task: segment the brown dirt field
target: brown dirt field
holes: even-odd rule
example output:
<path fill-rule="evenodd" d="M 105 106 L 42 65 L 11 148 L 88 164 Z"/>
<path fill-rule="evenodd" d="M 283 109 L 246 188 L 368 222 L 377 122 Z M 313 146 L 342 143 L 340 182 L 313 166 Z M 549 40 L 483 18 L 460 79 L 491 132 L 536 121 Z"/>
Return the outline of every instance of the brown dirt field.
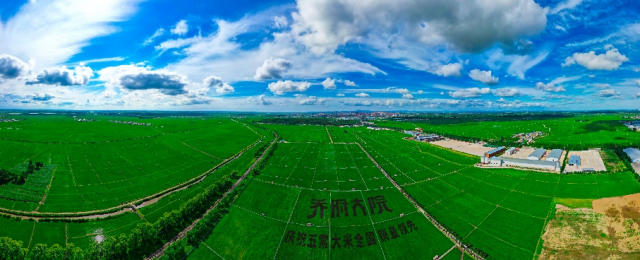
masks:
<path fill-rule="evenodd" d="M 553 219 L 549 221 L 542 238 L 544 242 L 540 259 L 640 259 L 640 194 L 632 194 L 632 195 L 594 200 L 592 208 L 583 208 L 573 209 L 560 205 L 556 205 L 556 213 Z"/>

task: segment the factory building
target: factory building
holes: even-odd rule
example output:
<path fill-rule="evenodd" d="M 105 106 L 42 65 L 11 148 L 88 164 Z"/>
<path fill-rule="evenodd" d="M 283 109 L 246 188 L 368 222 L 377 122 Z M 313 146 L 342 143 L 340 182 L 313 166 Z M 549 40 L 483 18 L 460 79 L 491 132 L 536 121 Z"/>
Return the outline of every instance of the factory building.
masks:
<path fill-rule="evenodd" d="M 569 161 L 568 165 L 571 166 L 581 166 L 581 160 L 580 156 L 575 155 L 571 155 L 569 159 Z"/>
<path fill-rule="evenodd" d="M 489 161 L 489 165 L 494 166 L 502 166 L 502 159 L 497 157 L 491 157 Z"/>
<path fill-rule="evenodd" d="M 627 148 L 623 150 L 630 158 L 632 163 L 640 163 L 640 150 L 639 150 L 636 148 Z"/>
<path fill-rule="evenodd" d="M 417 140 L 420 141 L 424 141 L 429 142 L 443 140 L 443 138 L 442 137 L 437 135 L 431 134 L 432 135 L 423 136 L 421 135 L 416 137 Z"/>
<path fill-rule="evenodd" d="M 546 159 L 546 161 L 560 161 L 560 159 L 563 153 L 563 150 L 557 149 L 553 149 L 548 155 Z"/>
<path fill-rule="evenodd" d="M 541 149 L 537 149 L 533 152 L 526 158 L 529 160 L 534 160 L 539 161 L 546 153 L 546 151 L 547 150 L 539 148 Z"/>
<path fill-rule="evenodd" d="M 559 161 L 551 162 L 553 161 L 545 161 L 525 159 L 507 158 L 502 158 L 502 165 L 506 166 L 515 167 L 528 168 L 535 169 L 539 169 L 555 171 L 559 171 L 561 168 Z"/>
<path fill-rule="evenodd" d="M 501 147 L 495 148 L 487 152 L 485 152 L 484 156 L 489 158 L 494 156 L 505 150 L 506 147 L 502 146 Z"/>
<path fill-rule="evenodd" d="M 510 148 L 505 151 L 505 155 L 512 155 L 516 153 L 516 151 L 517 151 L 515 147 L 512 147 Z"/>

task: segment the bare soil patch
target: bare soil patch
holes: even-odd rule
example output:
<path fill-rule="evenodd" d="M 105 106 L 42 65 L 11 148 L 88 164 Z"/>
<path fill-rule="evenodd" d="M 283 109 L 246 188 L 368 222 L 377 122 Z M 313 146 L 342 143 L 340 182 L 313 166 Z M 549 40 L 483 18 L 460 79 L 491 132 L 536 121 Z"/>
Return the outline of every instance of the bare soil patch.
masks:
<path fill-rule="evenodd" d="M 474 155 L 478 156 L 482 156 L 486 152 L 488 152 L 494 148 L 482 146 L 483 144 L 472 143 L 461 141 L 450 139 L 443 140 L 431 142 L 431 144 L 451 149 L 465 153 Z"/>
<path fill-rule="evenodd" d="M 548 224 L 542 238 L 544 242 L 540 259 L 640 259 L 640 193 L 631 195 L 594 200 L 591 208 L 571 208 L 557 204 L 555 217 Z"/>

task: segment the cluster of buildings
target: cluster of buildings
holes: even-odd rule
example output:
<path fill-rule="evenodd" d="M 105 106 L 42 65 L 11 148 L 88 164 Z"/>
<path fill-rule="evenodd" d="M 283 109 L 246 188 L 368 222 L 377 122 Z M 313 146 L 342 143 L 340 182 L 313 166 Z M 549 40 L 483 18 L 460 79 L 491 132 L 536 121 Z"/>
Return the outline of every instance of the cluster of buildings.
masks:
<path fill-rule="evenodd" d="M 109 122 L 114 123 L 126 124 L 133 125 L 150 126 L 151 126 L 151 123 L 144 123 L 129 121 L 121 121 L 113 120 L 109 120 Z"/>
<path fill-rule="evenodd" d="M 640 131 L 640 121 L 628 121 L 630 122 L 626 122 L 625 125 L 627 127 L 632 131 Z"/>
<path fill-rule="evenodd" d="M 640 150 L 636 148 L 627 148 L 623 150 L 630 158 L 632 163 L 640 163 Z"/>
<path fill-rule="evenodd" d="M 534 131 L 536 132 L 526 133 L 520 133 L 513 136 L 513 138 L 518 138 L 518 141 L 516 142 L 523 143 L 530 143 L 536 138 L 542 135 L 544 133 L 540 131 Z"/>
<path fill-rule="evenodd" d="M 0 122 L 17 122 L 20 120 L 14 119 L 0 119 Z"/>
<path fill-rule="evenodd" d="M 421 128 L 416 128 L 415 131 L 404 131 L 405 134 L 408 134 L 413 136 L 411 137 L 418 141 L 425 142 L 430 142 L 442 140 L 445 138 L 443 137 L 438 135 L 432 134 L 424 134 Z"/>
<path fill-rule="evenodd" d="M 75 121 L 82 122 L 91 122 L 96 120 L 90 119 L 74 119 Z"/>
<path fill-rule="evenodd" d="M 388 128 L 379 127 L 375 126 L 368 126 L 367 129 L 372 130 L 392 130 Z"/>
<path fill-rule="evenodd" d="M 495 167 L 513 167 L 535 169 L 541 170 L 558 171 L 561 169 L 561 158 L 564 151 L 559 149 L 555 149 L 548 153 L 546 149 L 537 149 L 528 155 L 526 159 L 514 158 L 503 156 L 497 156 L 502 153 L 505 155 L 512 155 L 518 152 L 517 148 L 513 147 L 507 149 L 503 146 L 501 147 L 495 148 L 485 153 L 481 158 L 481 164 L 487 165 Z M 542 158 L 547 155 L 543 161 Z"/>

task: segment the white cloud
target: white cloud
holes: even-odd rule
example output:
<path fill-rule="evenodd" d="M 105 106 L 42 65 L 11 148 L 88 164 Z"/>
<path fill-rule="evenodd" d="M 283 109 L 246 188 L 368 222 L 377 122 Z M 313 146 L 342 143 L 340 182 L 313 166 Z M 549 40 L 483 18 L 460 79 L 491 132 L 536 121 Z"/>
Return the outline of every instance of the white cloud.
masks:
<path fill-rule="evenodd" d="M 362 92 L 360 93 L 355 94 L 356 97 L 366 98 L 370 97 L 370 95 L 366 93 Z"/>
<path fill-rule="evenodd" d="M 286 73 L 292 66 L 291 61 L 285 59 L 279 58 L 270 58 L 264 61 L 263 65 L 256 69 L 256 72 L 253 79 L 257 80 L 281 79 L 284 73 Z"/>
<path fill-rule="evenodd" d="M 165 31 L 163 28 L 159 28 L 161 29 L 156 30 L 153 35 L 149 37 L 144 41 L 143 45 L 148 45 L 152 43 L 156 38 L 161 36 L 164 35 Z"/>
<path fill-rule="evenodd" d="M 259 105 L 268 106 L 266 105 L 271 105 L 274 103 L 265 99 L 265 95 L 263 94 L 256 97 L 249 97 L 248 96 L 247 101 L 258 104 Z"/>
<path fill-rule="evenodd" d="M 541 82 L 538 82 L 536 85 L 536 89 L 541 90 L 545 92 L 564 92 L 567 90 L 562 86 L 554 86 L 556 85 L 552 82 L 545 84 Z"/>
<path fill-rule="evenodd" d="M 640 80 L 636 80 L 635 83 L 636 83 L 639 88 L 640 86 Z"/>
<path fill-rule="evenodd" d="M 524 37 L 536 35 L 544 30 L 547 21 L 546 16 L 548 9 L 543 8 L 532 0 L 506 0 L 497 2 L 493 1 L 474 0 L 422 1 L 403 0 L 397 1 L 376 0 L 372 1 L 346 0 L 339 1 L 301 0 L 297 2 L 297 11 L 293 15 L 294 23 L 291 28 L 298 35 L 298 39 L 316 53 L 332 52 L 339 46 L 353 41 L 366 42 L 365 38 L 388 37 L 407 39 L 427 45 L 449 44 L 455 49 L 467 52 L 475 52 L 488 48 L 497 42 L 509 44 Z"/>
<path fill-rule="evenodd" d="M 331 90 L 335 90 L 336 88 L 335 79 L 327 78 L 322 82 L 322 84 L 325 90 L 326 89 Z"/>
<path fill-rule="evenodd" d="M 315 96 L 310 96 L 308 97 L 303 99 L 299 101 L 298 102 L 299 105 L 311 105 L 322 104 L 326 101 L 324 100 L 326 99 L 318 98 Z"/>
<path fill-rule="evenodd" d="M 15 15 L 8 17 L 8 20 L 0 25 L 0 53 L 6 53 L 24 60 L 34 59 L 37 63 L 34 70 L 41 70 L 45 68 L 58 66 L 67 61 L 74 55 L 81 52 L 82 48 L 89 45 L 91 39 L 111 34 L 118 30 L 110 24 L 126 19 L 135 12 L 135 5 L 141 0 L 122 0 L 100 1 L 72 0 L 62 0 L 58 1 L 34 1 L 24 4 Z"/>
<path fill-rule="evenodd" d="M 626 56 L 619 53 L 617 49 L 611 47 L 604 54 L 600 54 L 596 55 L 594 51 L 591 51 L 587 53 L 574 53 L 571 57 L 567 57 L 564 64 L 562 64 L 563 67 L 570 66 L 576 63 L 585 67 L 590 70 L 617 70 L 621 64 L 630 60 Z"/>
<path fill-rule="evenodd" d="M 414 99 L 414 96 L 412 94 L 408 93 L 407 94 L 403 94 L 402 97 L 402 98 L 409 99 Z"/>
<path fill-rule="evenodd" d="M 170 30 L 172 34 L 181 35 L 183 35 L 187 33 L 188 31 L 188 25 L 186 20 L 181 20 Z"/>
<path fill-rule="evenodd" d="M 462 70 L 462 65 L 459 63 L 450 63 L 452 64 L 447 64 L 440 67 L 435 71 L 435 74 L 441 76 L 447 77 L 451 76 L 460 77 L 461 75 L 460 71 Z"/>
<path fill-rule="evenodd" d="M 483 84 L 490 85 L 495 85 L 499 83 L 499 79 L 498 78 L 491 75 L 493 73 L 490 71 L 482 71 L 477 69 L 473 69 L 469 74 L 469 77 L 476 81 L 482 82 Z"/>
<path fill-rule="evenodd" d="M 343 97 L 346 95 L 342 93 L 338 93 L 338 94 L 335 95 L 339 97 Z"/>
<path fill-rule="evenodd" d="M 227 94 L 233 92 L 234 92 L 234 88 L 230 85 L 222 80 L 220 77 L 214 76 L 209 76 L 203 80 L 204 85 L 209 88 L 214 88 L 217 94 Z"/>
<path fill-rule="evenodd" d="M 488 63 L 492 69 L 498 69 L 504 64 L 508 64 L 507 71 L 509 75 L 518 77 L 520 79 L 525 79 L 525 74 L 528 70 L 537 65 L 543 61 L 549 56 L 549 52 L 545 51 L 530 55 L 505 54 L 503 50 L 497 50 L 489 54 L 489 59 Z"/>
<path fill-rule="evenodd" d="M 567 0 L 557 5 L 552 9 L 550 11 L 551 14 L 556 14 L 563 10 L 568 9 L 572 9 L 576 7 L 582 3 L 584 1 L 582 0 Z"/>
<path fill-rule="evenodd" d="M 88 67 L 82 66 L 76 66 L 73 71 L 69 69 L 63 66 L 63 67 L 50 68 L 46 69 L 37 75 L 36 79 L 27 82 L 27 84 L 33 85 L 34 84 L 60 85 L 63 86 L 86 85 L 94 74 L 92 69 Z"/>
<path fill-rule="evenodd" d="M 349 80 L 344 80 L 344 83 L 346 86 L 355 87 L 358 85 L 354 82 Z"/>
<path fill-rule="evenodd" d="M 294 82 L 290 80 L 285 80 L 287 81 L 280 81 L 271 83 L 268 85 L 268 89 L 273 93 L 276 95 L 282 95 L 287 92 L 304 92 L 308 90 L 308 89 L 311 85 L 311 83 L 305 81 L 299 82 Z"/>
<path fill-rule="evenodd" d="M 286 28 L 289 24 L 287 18 L 284 16 L 275 16 L 272 18 L 274 23 L 274 27 L 279 29 Z"/>
<path fill-rule="evenodd" d="M 602 83 L 597 83 L 593 84 L 593 86 L 599 89 L 606 89 L 610 88 L 610 84 Z"/>
<path fill-rule="evenodd" d="M 419 90 L 417 93 L 420 95 L 421 95 L 425 92 L 423 90 Z"/>
<path fill-rule="evenodd" d="M 407 94 L 411 93 L 410 92 L 408 89 L 404 88 L 389 87 L 385 89 L 384 88 L 382 92 L 387 93 Z"/>
<path fill-rule="evenodd" d="M 614 97 L 616 97 L 620 95 L 620 92 L 617 91 L 613 89 L 606 89 L 598 92 L 598 96 L 605 98 Z"/>
<path fill-rule="evenodd" d="M 503 97 L 513 97 L 521 95 L 520 91 L 518 89 L 514 88 L 500 88 L 492 91 L 492 92 L 494 96 Z"/>
<path fill-rule="evenodd" d="M 10 55 L 2 54 L 0 57 L 0 80 L 5 79 L 14 79 L 22 76 L 26 76 L 29 72 L 30 69 L 28 64 L 17 58 Z"/>
<path fill-rule="evenodd" d="M 491 92 L 489 88 L 468 88 L 466 89 L 462 89 L 454 91 L 449 91 L 449 96 L 450 96 L 454 98 L 467 98 L 478 97 L 485 94 L 489 94 Z"/>
<path fill-rule="evenodd" d="M 156 90 L 166 95 L 178 95 L 187 93 L 185 87 L 188 83 L 186 76 L 175 73 L 162 70 L 158 71 L 149 70 L 148 68 L 131 65 L 120 65 L 122 66 L 108 67 L 98 71 L 99 79 L 106 82 L 107 91 L 108 90 L 118 87 L 122 90 L 126 91 L 149 90 L 151 89 Z"/>

